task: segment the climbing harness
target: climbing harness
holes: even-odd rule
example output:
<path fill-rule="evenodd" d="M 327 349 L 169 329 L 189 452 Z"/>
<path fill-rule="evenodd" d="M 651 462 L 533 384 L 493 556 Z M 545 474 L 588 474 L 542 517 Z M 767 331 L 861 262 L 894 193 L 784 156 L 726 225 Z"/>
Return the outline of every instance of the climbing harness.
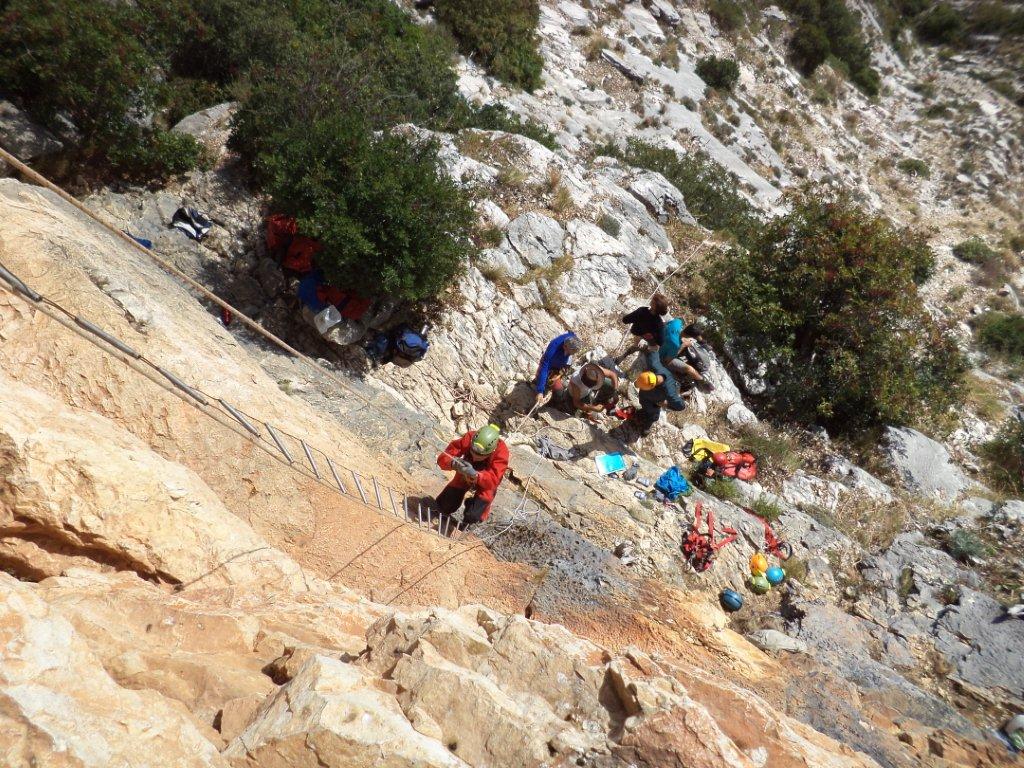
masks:
<path fill-rule="evenodd" d="M 788 560 L 793 554 L 793 549 L 790 543 L 777 537 L 768 521 L 763 517 L 759 515 L 751 509 L 746 507 L 742 507 L 743 510 L 760 521 L 764 527 L 765 543 L 764 550 L 783 561 Z"/>
<path fill-rule="evenodd" d="M 705 572 L 711 568 L 718 551 L 734 541 L 738 535 L 736 530 L 724 525 L 721 530 L 726 536 L 716 542 L 715 538 L 715 527 L 714 514 L 712 510 L 707 511 L 707 519 L 708 533 L 700 533 L 702 521 L 702 502 L 698 501 L 695 506 L 694 514 L 695 519 L 683 541 L 681 547 L 684 557 L 691 567 L 698 573 Z"/>

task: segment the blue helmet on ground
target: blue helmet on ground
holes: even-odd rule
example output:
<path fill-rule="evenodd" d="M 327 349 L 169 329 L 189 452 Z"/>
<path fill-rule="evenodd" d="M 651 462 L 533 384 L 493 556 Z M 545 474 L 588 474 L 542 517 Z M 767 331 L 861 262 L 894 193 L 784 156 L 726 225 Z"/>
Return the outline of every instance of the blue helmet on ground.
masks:
<path fill-rule="evenodd" d="M 743 597 L 738 593 L 731 589 L 723 589 L 720 593 L 719 597 L 720 603 L 723 609 L 728 612 L 734 612 L 740 610 L 743 605 Z"/>
<path fill-rule="evenodd" d="M 765 576 L 769 583 L 774 586 L 782 583 L 785 578 L 785 572 L 781 567 L 773 566 L 766 571 Z"/>

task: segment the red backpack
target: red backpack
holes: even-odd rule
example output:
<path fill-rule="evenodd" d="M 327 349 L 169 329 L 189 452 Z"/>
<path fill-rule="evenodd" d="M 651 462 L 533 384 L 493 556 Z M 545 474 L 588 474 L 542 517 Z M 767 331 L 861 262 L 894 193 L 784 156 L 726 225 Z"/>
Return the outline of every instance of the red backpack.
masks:
<path fill-rule="evenodd" d="M 753 480 L 757 473 L 757 457 L 750 451 L 728 451 L 712 454 L 712 460 L 714 464 L 715 473 L 720 476 L 734 478 L 746 481 Z"/>

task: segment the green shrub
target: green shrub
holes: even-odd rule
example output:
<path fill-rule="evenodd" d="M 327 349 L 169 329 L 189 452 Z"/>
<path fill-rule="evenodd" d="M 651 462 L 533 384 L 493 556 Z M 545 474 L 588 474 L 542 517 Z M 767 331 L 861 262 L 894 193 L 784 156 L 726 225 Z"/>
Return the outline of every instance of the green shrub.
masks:
<path fill-rule="evenodd" d="M 977 335 L 980 346 L 987 351 L 1014 362 L 1024 361 L 1024 315 L 1016 313 L 989 312 L 981 316 L 977 323 Z"/>
<path fill-rule="evenodd" d="M 474 128 L 520 134 L 535 141 L 554 151 L 558 147 L 554 134 L 539 124 L 510 112 L 502 104 L 490 104 L 475 109 L 467 104 L 452 128 Z"/>
<path fill-rule="evenodd" d="M 114 169 L 133 177 L 156 181 L 171 176 L 185 173 L 198 165 L 203 155 L 203 149 L 195 137 L 164 130 L 145 132 L 141 137 L 132 133 L 113 142 L 106 150 L 106 157 Z"/>
<path fill-rule="evenodd" d="M 828 37 L 824 30 L 815 24 L 804 22 L 797 28 L 790 42 L 790 57 L 794 65 L 804 76 L 809 76 L 822 64 L 826 61 L 830 54 L 831 48 Z"/>
<path fill-rule="evenodd" d="M 1011 8 L 1005 3 L 992 0 L 978 4 L 971 10 L 969 25 L 972 32 L 983 34 L 990 34 L 1002 36 L 1017 36 L 1024 35 L 1024 10 L 1019 7 Z"/>
<path fill-rule="evenodd" d="M 975 534 L 963 529 L 958 529 L 951 534 L 947 543 L 947 547 L 951 555 L 960 562 L 969 564 L 973 558 L 984 558 L 987 553 L 987 547 Z"/>
<path fill-rule="evenodd" d="M 693 151 L 681 156 L 670 149 L 654 146 L 631 138 L 624 151 L 610 144 L 598 149 L 599 153 L 619 158 L 630 165 L 660 173 L 682 192 L 689 210 L 701 225 L 711 229 L 726 232 L 742 243 L 748 242 L 760 225 L 761 219 L 755 210 L 738 192 L 736 179 L 704 152 Z"/>
<path fill-rule="evenodd" d="M 953 246 L 952 252 L 955 257 L 966 262 L 977 265 L 982 265 L 1000 257 L 999 253 L 992 248 L 980 237 L 974 236 Z"/>
<path fill-rule="evenodd" d="M 739 77 L 739 68 L 735 60 L 727 58 L 720 58 L 712 56 L 700 59 L 696 67 L 696 74 L 709 86 L 717 90 L 728 92 L 732 90 Z"/>
<path fill-rule="evenodd" d="M 768 496 L 760 494 L 751 506 L 751 510 L 757 515 L 761 517 L 770 523 L 774 523 L 782 514 L 782 508 Z"/>
<path fill-rule="evenodd" d="M 702 490 L 711 495 L 723 501 L 734 502 L 738 500 L 740 494 L 733 481 L 727 478 L 709 478 L 704 481 Z"/>
<path fill-rule="evenodd" d="M 802 424 L 820 424 L 837 433 L 851 433 L 872 425 L 917 423 L 942 415 L 962 399 L 963 360 L 956 347 L 924 309 L 916 287 L 928 277 L 935 260 L 922 235 L 895 229 L 884 217 L 867 214 L 844 198 L 827 198 L 810 193 L 794 200 L 789 214 L 767 222 L 751 241 L 749 250 L 734 248 L 708 264 L 706 271 L 711 292 L 711 317 L 719 325 L 737 359 L 751 370 L 765 363 L 764 376 L 768 389 L 763 398 L 770 412 Z"/>
<path fill-rule="evenodd" d="M 982 445 L 980 451 L 987 464 L 989 482 L 998 490 L 1020 497 L 1024 492 L 1024 419 L 1012 418 L 1003 427 L 994 439 Z"/>
<path fill-rule="evenodd" d="M 721 30 L 731 32 L 743 26 L 746 21 L 746 15 L 742 4 L 734 0 L 709 0 L 707 7 L 709 16 L 715 21 Z"/>
<path fill-rule="evenodd" d="M 897 163 L 898 169 L 904 173 L 910 175 L 926 178 L 930 178 L 930 169 L 928 165 L 925 161 L 915 158 L 905 158 Z"/>
<path fill-rule="evenodd" d="M 436 17 L 453 33 L 463 54 L 474 57 L 494 76 L 509 83 L 531 91 L 540 86 L 543 60 L 537 49 L 538 43 L 535 31 L 540 13 L 538 0 L 436 0 L 434 6 Z"/>
<path fill-rule="evenodd" d="M 809 76 L 832 55 L 841 62 L 850 80 L 869 96 L 877 95 L 880 85 L 880 77 L 872 67 L 870 49 L 863 37 L 858 16 L 848 8 L 844 0 L 787 0 L 782 4 L 800 23 L 790 42 L 790 56 L 796 66 L 805 76 Z"/>
<path fill-rule="evenodd" d="M 263 0 L 202 0 L 196 3 L 185 0 L 137 0 L 144 17 L 146 42 L 154 50 L 165 50 L 171 76 L 226 86 L 245 76 L 255 62 L 272 63 L 278 61 L 289 43 L 298 35 L 295 16 L 301 13 L 303 8 L 314 4 L 317 0 L 299 0 L 290 9 L 286 3 Z"/>
<path fill-rule="evenodd" d="M 157 62 L 139 39 L 124 31 L 139 25 L 138 10 L 127 4 L 112 4 L 103 0 L 76 0 L 67 3 L 56 0 L 8 0 L 0 16 L 0 88 L 15 99 L 40 123 L 59 132 L 62 118 L 70 120 L 82 135 L 81 150 L 86 156 L 109 161 L 127 174 L 138 164 L 129 161 L 132 152 L 149 153 L 148 161 L 171 155 L 177 164 L 185 156 L 179 152 L 166 152 L 167 140 L 143 126 L 156 107 L 157 85 L 152 73 Z M 158 169 L 160 175 L 172 169 Z"/>
<path fill-rule="evenodd" d="M 395 85 L 385 81 L 390 75 L 402 83 L 413 74 L 397 64 L 368 76 L 367 63 L 377 57 L 377 50 L 364 59 L 348 41 L 336 39 L 329 44 L 309 40 L 308 48 L 296 46 L 283 66 L 255 78 L 249 96 L 240 104 L 231 143 L 251 164 L 255 177 L 272 197 L 275 209 L 298 217 L 300 230 L 322 242 L 324 249 L 318 261 L 329 281 L 374 296 L 386 294 L 413 300 L 434 296 L 456 276 L 471 252 L 470 235 L 475 218 L 465 192 L 442 173 L 435 145 L 376 130 L 382 120 L 405 112 L 418 113 L 437 101 L 438 92 L 430 85 L 427 93 L 405 93 L 386 109 L 376 107 Z M 406 51 L 406 67 L 423 51 Z"/>
<path fill-rule="evenodd" d="M 959 42 L 963 36 L 964 26 L 964 19 L 958 11 L 946 2 L 941 2 L 917 18 L 915 27 L 918 35 L 922 40 L 934 44 L 953 44 Z"/>

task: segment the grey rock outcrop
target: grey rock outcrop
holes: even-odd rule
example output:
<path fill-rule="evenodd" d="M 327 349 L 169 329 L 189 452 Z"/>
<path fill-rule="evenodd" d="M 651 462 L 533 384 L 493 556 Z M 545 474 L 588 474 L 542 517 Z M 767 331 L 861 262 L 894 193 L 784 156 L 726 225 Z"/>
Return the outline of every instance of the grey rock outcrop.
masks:
<path fill-rule="evenodd" d="M 565 232 L 557 221 L 540 213 L 530 212 L 511 220 L 506 232 L 508 243 L 513 251 L 530 267 L 543 268 L 550 266 L 553 260 L 563 256 L 563 242 L 565 238 Z"/>
<path fill-rule="evenodd" d="M 63 143 L 47 130 L 33 122 L 24 112 L 8 101 L 0 100 L 0 144 L 12 154 L 26 162 L 59 152 L 64 147 Z"/>
<path fill-rule="evenodd" d="M 905 487 L 912 492 L 945 503 L 952 503 L 971 483 L 961 469 L 952 462 L 949 452 L 945 446 L 913 429 L 890 427 L 886 429 L 883 443 L 887 458 L 900 477 Z"/>

